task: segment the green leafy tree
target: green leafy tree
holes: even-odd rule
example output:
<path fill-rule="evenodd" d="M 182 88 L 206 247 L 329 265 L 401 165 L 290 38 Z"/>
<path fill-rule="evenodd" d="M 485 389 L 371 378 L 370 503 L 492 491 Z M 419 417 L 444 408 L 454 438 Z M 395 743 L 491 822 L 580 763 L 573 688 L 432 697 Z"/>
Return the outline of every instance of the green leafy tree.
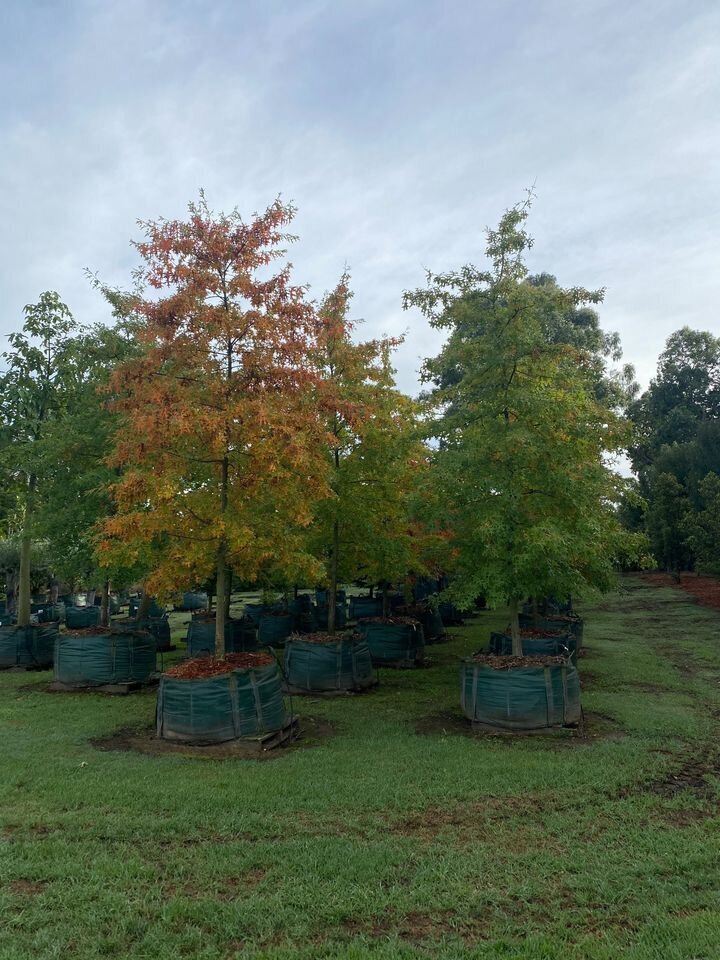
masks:
<path fill-rule="evenodd" d="M 532 242 L 525 229 L 530 201 L 506 212 L 497 228 L 487 232 L 488 270 L 470 266 L 440 275 L 429 274 L 427 287 L 405 295 L 405 307 L 419 307 L 434 327 L 448 332 L 448 340 L 438 357 L 425 362 L 424 379 L 438 384 L 428 395 L 436 413 L 429 429 L 436 442 L 435 466 L 439 485 L 445 496 L 458 560 L 451 596 L 463 605 L 483 594 L 491 606 L 510 606 L 514 654 L 522 652 L 517 614 L 520 601 L 528 596 L 579 594 L 589 588 L 607 590 L 614 584 L 616 567 L 625 554 L 639 548 L 638 538 L 623 531 L 616 510 L 624 482 L 607 466 L 606 455 L 621 449 L 628 435 L 621 417 L 597 396 L 597 370 L 592 352 L 552 335 L 555 319 L 601 301 L 603 292 L 529 282 L 524 257 Z M 447 368 L 463 374 L 450 384 L 441 378 Z"/>
<path fill-rule="evenodd" d="M 359 342 L 352 341 L 353 325 L 347 316 L 350 301 L 349 276 L 345 274 L 336 288 L 324 300 L 319 310 L 320 330 L 317 364 L 323 374 L 322 401 L 327 414 L 329 481 L 331 496 L 319 503 L 310 535 L 311 548 L 325 562 L 328 591 L 328 628 L 331 633 L 335 630 L 335 601 L 338 583 L 361 579 L 386 585 L 404 578 L 411 569 L 421 567 L 425 531 L 411 519 L 411 497 L 417 475 L 425 468 L 427 452 L 419 441 L 416 406 L 396 388 L 391 360 L 392 350 L 402 341 L 388 338 Z"/>
<path fill-rule="evenodd" d="M 71 582 L 81 582 L 93 588 L 102 583 L 102 622 L 108 623 L 108 598 L 111 582 L 116 586 L 124 586 L 142 579 L 146 572 L 141 562 L 129 567 L 116 566 L 113 570 L 100 566 L 98 558 L 99 525 L 114 513 L 111 485 L 118 480 L 118 471 L 107 463 L 115 434 L 124 428 L 118 412 L 110 409 L 109 381 L 116 366 L 140 353 L 133 325 L 120 315 L 113 326 L 97 325 L 76 337 L 75 350 L 82 362 L 75 388 L 68 398 L 63 418 L 47 424 L 45 439 L 47 470 L 46 494 L 38 514 L 38 529 L 48 543 L 54 557 L 56 574 Z"/>
<path fill-rule="evenodd" d="M 672 473 L 660 473 L 655 480 L 645 518 L 646 527 L 655 557 L 667 572 L 677 573 L 689 565 L 689 550 L 687 544 L 687 515 L 691 509 L 685 488 Z"/>
<path fill-rule="evenodd" d="M 10 349 L 2 354 L 6 370 L 0 377 L 0 468 L 10 478 L 16 492 L 20 521 L 20 561 L 18 591 L 18 623 L 26 626 L 30 621 L 31 577 L 31 547 L 35 532 L 37 510 L 47 493 L 49 459 L 46 438 L 53 426 L 64 418 L 69 398 L 77 384 L 79 364 L 75 338 L 70 335 L 78 328 L 68 308 L 55 292 L 44 292 L 37 303 L 25 306 L 23 331 L 9 335 Z"/>
<path fill-rule="evenodd" d="M 699 484 L 699 489 L 702 500 L 702 508 L 696 512 L 688 512 L 684 519 L 688 544 L 694 553 L 702 569 L 714 574 L 720 573 L 720 475 L 713 472 L 707 474 Z"/>

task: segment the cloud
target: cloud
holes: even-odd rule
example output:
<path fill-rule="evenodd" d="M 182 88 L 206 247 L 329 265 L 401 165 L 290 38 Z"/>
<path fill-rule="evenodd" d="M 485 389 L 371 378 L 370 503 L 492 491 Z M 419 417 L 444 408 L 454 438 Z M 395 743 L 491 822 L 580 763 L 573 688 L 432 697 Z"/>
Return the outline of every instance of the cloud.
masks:
<path fill-rule="evenodd" d="M 538 198 L 530 224 L 537 241 L 530 266 L 556 274 L 561 283 L 608 287 L 603 325 L 620 331 L 628 358 L 647 381 L 667 335 L 684 323 L 717 330 L 718 277 L 716 255 L 720 211 L 718 101 L 720 10 L 712 3 L 638 2 L 476 4 L 473 0 L 373 2 L 218 2 L 145 0 L 48 3 L 15 1 L 3 4 L 0 80 L 12 94 L 1 107 L 0 212 L 5 227 L 0 245 L 0 333 L 19 326 L 22 307 L 46 289 L 57 289 L 82 321 L 102 319 L 105 309 L 82 275 L 87 265 L 111 283 L 126 284 L 136 257 L 128 241 L 137 234 L 135 219 L 179 216 L 202 185 L 215 208 L 262 209 L 278 192 L 297 203 L 299 243 L 291 252 L 298 280 L 310 283 L 316 296 L 331 286 L 348 262 L 357 294 L 352 305 L 368 336 L 409 330 L 397 363 L 402 387 L 414 391 L 419 361 L 441 342 L 420 317 L 401 312 L 402 290 L 423 283 L 423 266 L 442 269 L 482 259 L 483 230 L 536 179 Z"/>

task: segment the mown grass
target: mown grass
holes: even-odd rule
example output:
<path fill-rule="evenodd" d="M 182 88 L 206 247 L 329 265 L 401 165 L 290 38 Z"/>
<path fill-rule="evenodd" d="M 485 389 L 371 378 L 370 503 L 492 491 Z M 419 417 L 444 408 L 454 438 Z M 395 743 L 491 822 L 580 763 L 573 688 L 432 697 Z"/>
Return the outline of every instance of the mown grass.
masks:
<path fill-rule="evenodd" d="M 0 958 L 261 958 L 265 960 L 522 958 L 526 960 L 683 960 L 720 958 L 720 889 L 717 872 L 720 849 L 720 669 L 717 613 L 693 604 L 685 594 L 629 578 L 623 592 L 585 610 L 587 655 L 582 659 L 586 735 L 471 736 L 459 720 L 457 658 L 482 646 L 504 616 L 489 612 L 453 631 L 452 643 L 428 649 L 434 665 L 421 671 L 383 671 L 381 688 L 358 698 L 294 700 L 296 712 L 332 727 L 332 733 L 264 760 L 215 760 L 98 750 L 89 741 L 122 728 L 149 726 L 155 709 L 153 692 L 122 698 L 43 692 L 49 674 L 0 674 Z M 186 615 L 175 615 L 176 637 Z"/>

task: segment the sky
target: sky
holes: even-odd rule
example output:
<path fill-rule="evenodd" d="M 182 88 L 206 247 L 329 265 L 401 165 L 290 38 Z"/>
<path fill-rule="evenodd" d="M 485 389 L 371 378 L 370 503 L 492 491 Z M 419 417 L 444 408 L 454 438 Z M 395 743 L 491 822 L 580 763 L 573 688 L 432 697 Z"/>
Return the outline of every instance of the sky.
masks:
<path fill-rule="evenodd" d="M 720 233 L 720 4 L 712 0 L 202 0 L 0 0 L 0 335 L 21 327 L 23 306 L 56 289 L 81 323 L 107 320 L 107 308 L 84 274 L 86 268 L 111 285 L 127 286 L 138 259 L 130 241 L 139 238 L 137 219 L 180 218 L 201 187 L 215 210 L 238 208 L 249 217 L 279 195 L 299 207 L 293 230 L 300 238 L 290 251 L 295 279 L 320 298 L 348 265 L 355 293 L 352 316 L 363 319 L 360 337 L 407 334 L 396 360 L 399 386 L 414 394 L 422 358 L 436 353 L 442 338 L 416 313 L 402 312 L 402 292 L 424 284 L 424 269 L 443 270 L 483 261 L 484 232 L 533 185 L 536 197 L 528 227 L 535 238 L 529 268 L 554 274 L 564 286 L 606 287 L 602 326 L 620 332 L 625 358 L 647 385 L 668 334 L 685 324 L 720 334 L 718 244 Z"/>

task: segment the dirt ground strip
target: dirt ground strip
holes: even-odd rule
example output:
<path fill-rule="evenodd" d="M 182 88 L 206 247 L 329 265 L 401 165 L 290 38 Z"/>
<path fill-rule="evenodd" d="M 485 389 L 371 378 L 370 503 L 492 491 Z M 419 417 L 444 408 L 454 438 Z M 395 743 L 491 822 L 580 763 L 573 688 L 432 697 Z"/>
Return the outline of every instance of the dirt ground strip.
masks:
<path fill-rule="evenodd" d="M 316 746 L 334 735 L 335 729 L 332 724 L 308 717 L 301 717 L 299 736 L 290 743 L 271 750 L 262 751 L 254 741 L 234 740 L 216 744 L 198 745 L 171 742 L 156 737 L 152 727 L 132 728 L 123 728 L 106 737 L 92 739 L 90 743 L 97 749 L 105 751 L 135 752 L 153 756 L 178 756 L 190 759 L 225 760 L 268 760 L 277 759 L 292 751 Z"/>
<path fill-rule="evenodd" d="M 642 579 L 655 585 L 667 587 L 673 587 L 681 589 L 691 596 L 699 603 L 720 610 L 720 577 L 690 573 L 681 573 L 678 579 L 670 574 L 660 573 L 652 574 L 643 574 Z"/>

